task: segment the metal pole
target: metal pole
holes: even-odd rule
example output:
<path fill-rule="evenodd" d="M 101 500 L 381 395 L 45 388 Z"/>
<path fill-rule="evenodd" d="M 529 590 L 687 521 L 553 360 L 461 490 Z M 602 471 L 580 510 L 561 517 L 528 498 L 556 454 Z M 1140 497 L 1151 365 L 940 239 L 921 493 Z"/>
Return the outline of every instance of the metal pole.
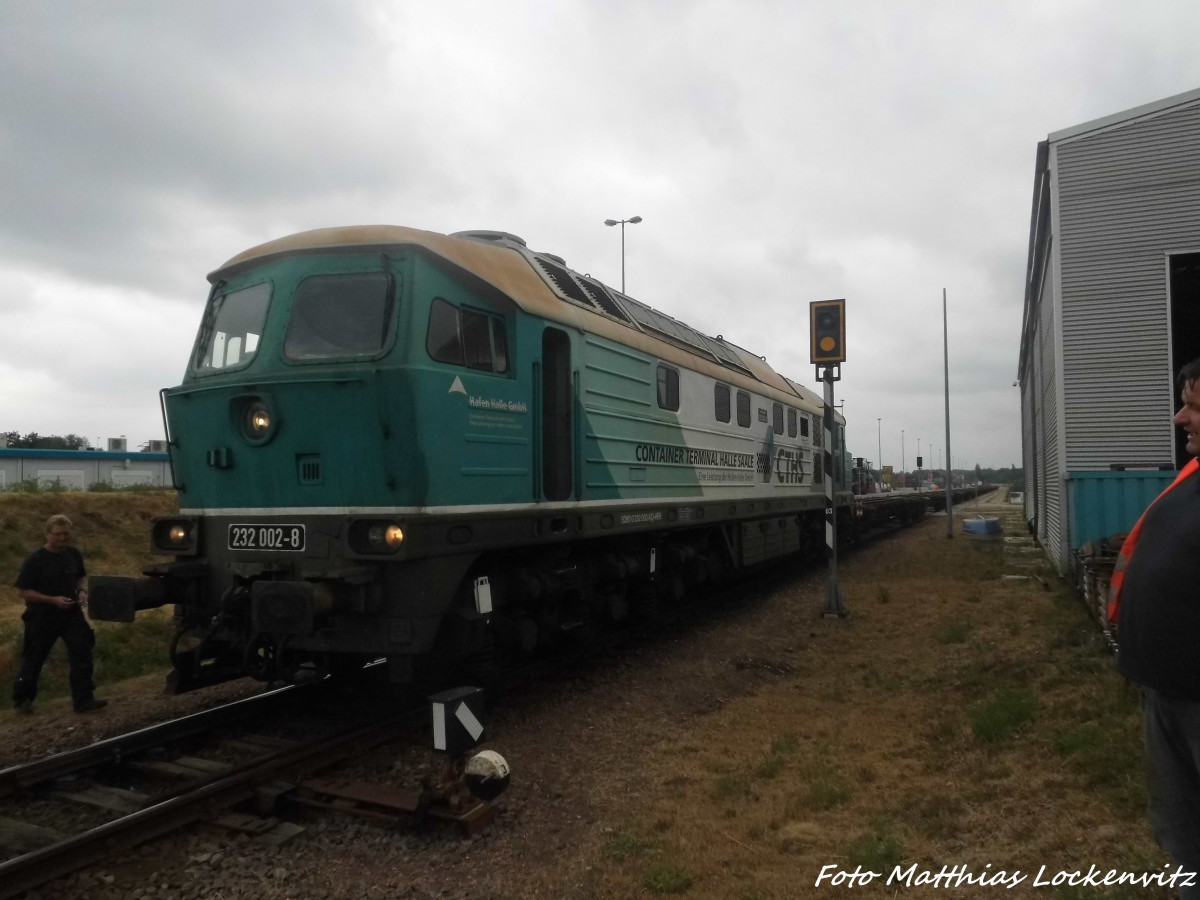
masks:
<path fill-rule="evenodd" d="M 947 524 L 947 537 L 951 539 L 954 535 L 953 528 L 953 495 L 951 459 L 950 424 L 950 404 L 948 364 L 948 324 L 946 290 L 944 287 L 943 292 L 944 357 L 945 405 L 946 452 L 946 473 L 947 491 L 946 502 Z"/>
<path fill-rule="evenodd" d="M 622 279 L 622 294 L 625 294 L 625 238 L 624 233 L 625 225 L 625 221 L 621 220 L 621 257 Z"/>
<path fill-rule="evenodd" d="M 905 485 L 907 487 L 905 446 L 905 432 L 902 428 L 902 472 L 904 475 Z"/>
<path fill-rule="evenodd" d="M 827 366 L 823 372 L 824 394 L 823 427 L 824 449 L 827 554 L 829 563 L 827 582 L 826 602 L 823 615 L 827 617 L 845 617 L 849 613 L 843 603 L 837 571 L 837 526 L 835 500 L 838 467 L 834 465 L 833 438 L 835 425 L 834 416 L 832 368 Z"/>
<path fill-rule="evenodd" d="M 626 223 L 637 224 L 642 221 L 642 216 L 634 216 L 627 219 L 620 220 L 608 219 L 604 220 L 604 224 L 611 227 L 617 225 L 621 225 L 621 261 L 622 283 L 621 291 L 623 295 L 626 289 L 625 278 L 625 237 L 624 232 Z"/>
<path fill-rule="evenodd" d="M 880 487 L 882 486 L 883 476 L 882 470 L 883 466 L 882 461 L 881 438 L 881 418 L 877 418 L 877 443 L 879 476 L 880 476 Z"/>

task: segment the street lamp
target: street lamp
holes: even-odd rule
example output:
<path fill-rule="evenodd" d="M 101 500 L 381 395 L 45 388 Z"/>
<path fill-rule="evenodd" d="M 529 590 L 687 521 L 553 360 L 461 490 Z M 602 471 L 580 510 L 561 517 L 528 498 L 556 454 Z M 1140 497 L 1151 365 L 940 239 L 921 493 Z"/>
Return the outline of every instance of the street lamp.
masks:
<path fill-rule="evenodd" d="M 622 293 L 625 294 L 625 250 L 624 229 L 625 223 L 636 224 L 642 222 L 642 217 L 635 216 L 628 219 L 617 220 L 611 219 L 606 219 L 603 223 L 607 226 L 621 225 L 621 253 Z"/>
<path fill-rule="evenodd" d="M 881 486 L 883 482 L 881 440 L 881 418 L 877 418 L 877 444 L 880 475 L 880 480 Z"/>
<path fill-rule="evenodd" d="M 905 431 L 903 428 L 901 432 L 902 436 L 902 472 L 905 473 L 905 481 L 906 479 L 906 466 L 905 443 Z"/>

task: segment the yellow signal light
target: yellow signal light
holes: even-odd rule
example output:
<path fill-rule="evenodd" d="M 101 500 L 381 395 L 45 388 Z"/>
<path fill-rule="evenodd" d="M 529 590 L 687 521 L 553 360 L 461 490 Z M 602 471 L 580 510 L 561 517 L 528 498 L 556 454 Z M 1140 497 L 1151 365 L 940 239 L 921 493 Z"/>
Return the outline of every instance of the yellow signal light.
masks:
<path fill-rule="evenodd" d="M 810 337 L 811 361 L 815 364 L 830 364 L 844 362 L 846 358 L 845 337 L 845 299 L 826 301 L 815 301 L 810 304 Z"/>

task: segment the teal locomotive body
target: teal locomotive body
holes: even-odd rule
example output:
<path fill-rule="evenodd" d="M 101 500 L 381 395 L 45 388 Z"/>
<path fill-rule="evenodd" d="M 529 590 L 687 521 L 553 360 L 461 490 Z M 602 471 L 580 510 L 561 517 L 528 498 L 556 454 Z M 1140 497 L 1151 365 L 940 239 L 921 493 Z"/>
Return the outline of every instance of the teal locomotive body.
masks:
<path fill-rule="evenodd" d="M 180 691 L 249 673 L 265 680 L 298 679 L 382 659 L 393 682 L 436 679 L 463 666 L 484 668 L 567 641 L 583 641 L 627 616 L 652 615 L 696 585 L 784 555 L 823 553 L 826 515 L 822 401 L 813 392 L 777 374 L 759 357 L 671 318 L 503 232 L 433 233 L 391 225 L 308 231 L 249 249 L 212 273 L 209 298 L 183 383 L 161 394 L 180 512 L 153 523 L 152 546 L 174 558 L 133 579 L 101 578 L 92 597 L 93 617 L 129 620 L 135 610 L 173 603 L 178 625 L 172 683 Z M 834 504 L 849 535 L 854 527 L 852 495 L 839 490 Z M 834 417 L 832 458 L 845 467 L 844 420 Z"/>

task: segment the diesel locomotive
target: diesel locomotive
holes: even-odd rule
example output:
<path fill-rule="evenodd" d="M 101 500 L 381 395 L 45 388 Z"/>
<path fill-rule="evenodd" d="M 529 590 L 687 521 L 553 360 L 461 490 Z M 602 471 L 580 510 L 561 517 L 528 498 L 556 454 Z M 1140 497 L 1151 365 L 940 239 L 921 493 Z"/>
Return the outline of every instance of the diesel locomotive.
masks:
<path fill-rule="evenodd" d="M 94 577 L 92 618 L 131 622 L 136 611 L 173 603 L 177 627 L 170 687 L 180 692 L 243 675 L 286 681 L 360 668 L 373 660 L 393 683 L 426 682 L 454 672 L 488 669 L 566 642 L 585 642 L 626 617 L 653 617 L 697 586 L 788 554 L 821 555 L 825 541 L 825 472 L 821 397 L 772 370 L 762 358 L 674 319 L 504 232 L 476 231 L 446 235 L 392 225 L 317 229 L 271 241 L 235 256 L 210 275 L 211 289 L 183 381 L 159 394 L 180 512 L 152 522 L 152 547 L 171 558 L 137 577 Z M 841 415 L 832 428 L 837 486 L 851 484 Z M 833 501 L 844 537 L 855 535 L 854 495 L 840 488 Z"/>

